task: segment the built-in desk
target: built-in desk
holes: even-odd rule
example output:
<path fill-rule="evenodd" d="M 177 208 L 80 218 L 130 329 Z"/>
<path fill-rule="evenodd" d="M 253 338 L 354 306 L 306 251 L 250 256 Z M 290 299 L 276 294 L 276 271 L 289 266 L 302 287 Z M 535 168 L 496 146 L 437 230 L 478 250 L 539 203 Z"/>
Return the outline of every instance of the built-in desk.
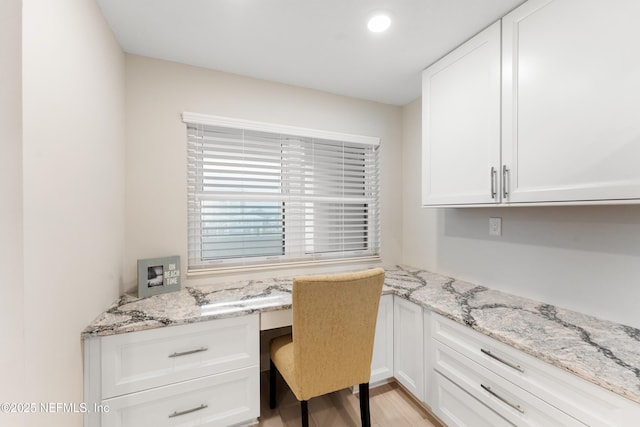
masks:
<path fill-rule="evenodd" d="M 428 312 L 436 313 L 592 383 L 640 404 L 640 330 L 542 303 L 492 290 L 488 288 L 410 267 L 393 266 L 385 268 L 386 275 L 383 293 L 412 302 Z M 287 277 L 185 288 L 177 292 L 158 295 L 143 299 L 130 295 L 123 295 L 83 331 L 82 336 L 85 343 L 85 394 L 94 392 L 87 400 L 99 398 L 98 389 L 92 382 L 98 373 L 92 359 L 100 349 L 97 343 L 105 337 L 177 326 L 255 315 L 259 320 L 254 339 L 259 340 L 259 331 L 291 324 L 291 293 L 292 279 Z"/>
<path fill-rule="evenodd" d="M 282 327 L 290 326 L 292 323 L 292 308 L 286 309 L 265 311 L 260 314 L 260 329 L 261 331 L 274 329 Z"/>

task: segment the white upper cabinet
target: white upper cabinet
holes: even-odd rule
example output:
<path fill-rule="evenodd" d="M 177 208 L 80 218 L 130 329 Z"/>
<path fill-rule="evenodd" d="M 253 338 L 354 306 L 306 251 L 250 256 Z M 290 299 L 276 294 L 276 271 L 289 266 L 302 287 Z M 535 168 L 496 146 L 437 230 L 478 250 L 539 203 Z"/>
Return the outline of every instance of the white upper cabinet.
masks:
<path fill-rule="evenodd" d="M 423 132 L 422 205 L 476 204 L 495 203 L 499 201 L 500 131 L 500 22 L 497 22 L 425 70 L 423 74 Z"/>
<path fill-rule="evenodd" d="M 503 163 L 509 169 L 506 182 L 509 202 L 551 202 L 640 199 L 640 56 L 637 51 L 640 38 L 640 0 L 531 0 L 503 18 Z"/>
<path fill-rule="evenodd" d="M 638 55 L 640 0 L 529 0 L 502 19 L 502 51 L 493 45 L 500 39 L 499 23 L 492 26 L 426 70 L 423 75 L 423 205 L 542 204 L 637 203 L 640 198 L 640 60 Z M 501 56 L 502 64 L 496 69 L 495 60 Z M 500 88 L 496 88 L 496 80 L 501 83 L 501 105 Z"/>

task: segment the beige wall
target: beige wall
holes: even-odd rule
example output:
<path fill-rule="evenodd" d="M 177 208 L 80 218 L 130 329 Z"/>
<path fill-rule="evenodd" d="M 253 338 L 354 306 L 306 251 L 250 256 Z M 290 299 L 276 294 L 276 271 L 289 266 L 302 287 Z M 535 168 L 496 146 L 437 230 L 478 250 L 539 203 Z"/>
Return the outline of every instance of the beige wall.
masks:
<path fill-rule="evenodd" d="M 634 326 L 640 328 L 640 311 L 637 307 L 640 295 L 640 206 L 511 207 L 501 208 L 420 209 L 420 99 L 403 108 L 404 203 L 403 208 L 403 238 L 404 260 L 407 264 L 418 266 L 494 288 Z M 503 237 L 489 237 L 488 232 L 488 217 L 502 217 Z"/>
<path fill-rule="evenodd" d="M 403 178 L 402 190 L 403 196 L 403 263 L 437 272 L 437 230 L 438 218 L 437 211 L 432 211 L 420 208 L 421 188 L 421 98 L 419 98 L 403 107 L 403 168 L 402 172 Z"/>
<path fill-rule="evenodd" d="M 3 0 L 0 4 L 0 173 L 0 269 L 2 280 L 0 288 L 0 366 L 3 372 L 0 382 L 0 402 L 15 402 L 25 401 L 24 388 L 25 363 L 24 338 L 24 302 L 22 214 L 22 142 L 21 107 L 21 0 Z M 0 414 L 0 424 L 19 427 L 24 425 L 25 417 Z"/>
<path fill-rule="evenodd" d="M 137 56 L 128 55 L 126 62 L 127 111 L 126 244 L 125 285 L 127 289 L 136 287 L 136 260 L 175 254 L 181 255 L 183 271 L 186 271 L 187 231 L 186 204 L 186 129 L 180 114 L 186 111 L 266 122 L 381 137 L 381 167 L 382 253 L 384 261 L 395 263 L 401 260 L 402 199 L 401 186 L 401 109 L 397 107 L 366 101 L 189 66 Z M 189 280 L 191 284 L 203 282 L 210 283 L 238 278 L 227 275 L 210 277 L 199 280 Z M 296 270 L 255 273 L 255 276 L 265 275 L 290 274 Z"/>
<path fill-rule="evenodd" d="M 124 218 L 124 56 L 93 0 L 23 0 L 23 133 L 24 317 L 26 402 L 83 402 L 81 331 L 118 296 L 121 280 Z M 82 426 L 81 414 L 36 414 L 26 418 L 28 426 Z"/>

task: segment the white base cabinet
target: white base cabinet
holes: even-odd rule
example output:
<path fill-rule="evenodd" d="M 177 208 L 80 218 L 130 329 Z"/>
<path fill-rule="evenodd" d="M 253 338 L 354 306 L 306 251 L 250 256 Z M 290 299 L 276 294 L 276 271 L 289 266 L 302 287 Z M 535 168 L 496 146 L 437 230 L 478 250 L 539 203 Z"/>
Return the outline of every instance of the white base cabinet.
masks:
<path fill-rule="evenodd" d="M 394 373 L 394 349 L 393 345 L 394 327 L 394 308 L 393 295 L 389 294 L 382 296 L 380 301 L 376 326 L 371 371 L 371 375 L 370 384 L 380 383 L 393 377 Z"/>
<path fill-rule="evenodd" d="M 418 399 L 424 402 L 424 367 L 423 344 L 423 307 L 398 297 L 394 297 L 394 378 Z"/>
<path fill-rule="evenodd" d="M 432 348 L 435 369 L 477 400 L 503 418 L 515 425 L 526 427 L 542 426 L 547 427 L 584 427 L 584 425 L 568 415 L 543 401 L 533 396 L 528 392 L 497 375 L 458 352 L 435 340 Z M 468 403 L 474 398 L 467 399 Z"/>
<path fill-rule="evenodd" d="M 184 382 L 174 385 L 160 387 L 147 391 L 129 394 L 105 400 L 102 404 L 110 406 L 109 412 L 102 414 L 102 427 L 147 426 L 161 427 L 178 426 L 226 426 L 257 418 L 252 403 L 255 399 L 255 392 L 260 389 L 258 366 L 254 366 Z"/>
<path fill-rule="evenodd" d="M 438 371 L 434 371 L 433 379 L 431 385 L 433 400 L 432 408 L 438 417 L 449 427 L 513 427 L 513 424 L 510 423 L 452 382 L 445 377 Z"/>
<path fill-rule="evenodd" d="M 434 398 L 430 384 L 433 382 L 433 365 L 431 351 L 431 311 L 425 308 L 423 310 L 423 374 L 424 381 L 423 385 L 424 391 L 424 397 L 423 401 L 427 406 L 432 407 L 433 405 Z"/>
<path fill-rule="evenodd" d="M 470 412 L 482 412 L 485 417 L 493 417 L 492 412 L 501 417 L 493 419 L 497 426 L 503 420 L 517 426 L 566 427 L 590 426 L 595 427 L 628 427 L 637 426 L 640 419 L 640 406 L 624 398 L 539 360 L 455 322 L 432 313 L 432 339 L 431 350 L 435 381 L 431 385 L 434 398 L 433 411 L 451 427 L 472 425 L 455 417 L 462 417 L 466 406 Z"/>
<path fill-rule="evenodd" d="M 85 427 L 135 427 L 143 425 L 164 426 L 222 426 L 253 423 L 259 416 L 259 315 L 256 314 L 109 336 L 86 338 L 84 344 L 85 372 L 85 401 L 90 409 L 98 406 L 103 411 L 89 411 L 85 416 Z"/>

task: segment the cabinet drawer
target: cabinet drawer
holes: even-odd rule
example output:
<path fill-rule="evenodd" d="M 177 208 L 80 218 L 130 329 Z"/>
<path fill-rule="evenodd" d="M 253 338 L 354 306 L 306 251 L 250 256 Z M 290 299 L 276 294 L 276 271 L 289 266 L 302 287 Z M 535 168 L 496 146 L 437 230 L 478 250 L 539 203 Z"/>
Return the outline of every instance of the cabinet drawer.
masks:
<path fill-rule="evenodd" d="M 515 425 L 530 427 L 538 426 L 543 427 L 584 427 L 584 425 L 563 412 L 539 399 L 508 381 L 476 363 L 454 350 L 436 340 L 432 344 L 432 355 L 435 369 L 476 398 L 481 402 Z"/>
<path fill-rule="evenodd" d="M 640 419 L 640 406 L 622 397 L 504 344 L 444 317 L 433 314 L 432 319 L 432 333 L 433 338 L 459 352 L 473 361 L 526 390 L 553 406 L 590 426 L 620 426 L 635 425 L 633 420 Z"/>
<path fill-rule="evenodd" d="M 433 376 L 431 385 L 434 402 L 433 407 L 438 417 L 445 422 L 448 427 L 513 427 L 513 425 L 484 405 L 436 371 Z"/>
<path fill-rule="evenodd" d="M 259 366 L 251 367 L 149 390 L 102 401 L 104 407 L 110 410 L 102 414 L 102 427 L 129 427 L 152 426 L 156 427 L 173 426 L 225 426 L 255 420 L 259 415 Z"/>
<path fill-rule="evenodd" d="M 102 395 L 104 399 L 182 381 L 255 365 L 259 364 L 259 315 L 250 315 L 137 332 L 104 337 L 101 346 L 102 370 Z"/>

